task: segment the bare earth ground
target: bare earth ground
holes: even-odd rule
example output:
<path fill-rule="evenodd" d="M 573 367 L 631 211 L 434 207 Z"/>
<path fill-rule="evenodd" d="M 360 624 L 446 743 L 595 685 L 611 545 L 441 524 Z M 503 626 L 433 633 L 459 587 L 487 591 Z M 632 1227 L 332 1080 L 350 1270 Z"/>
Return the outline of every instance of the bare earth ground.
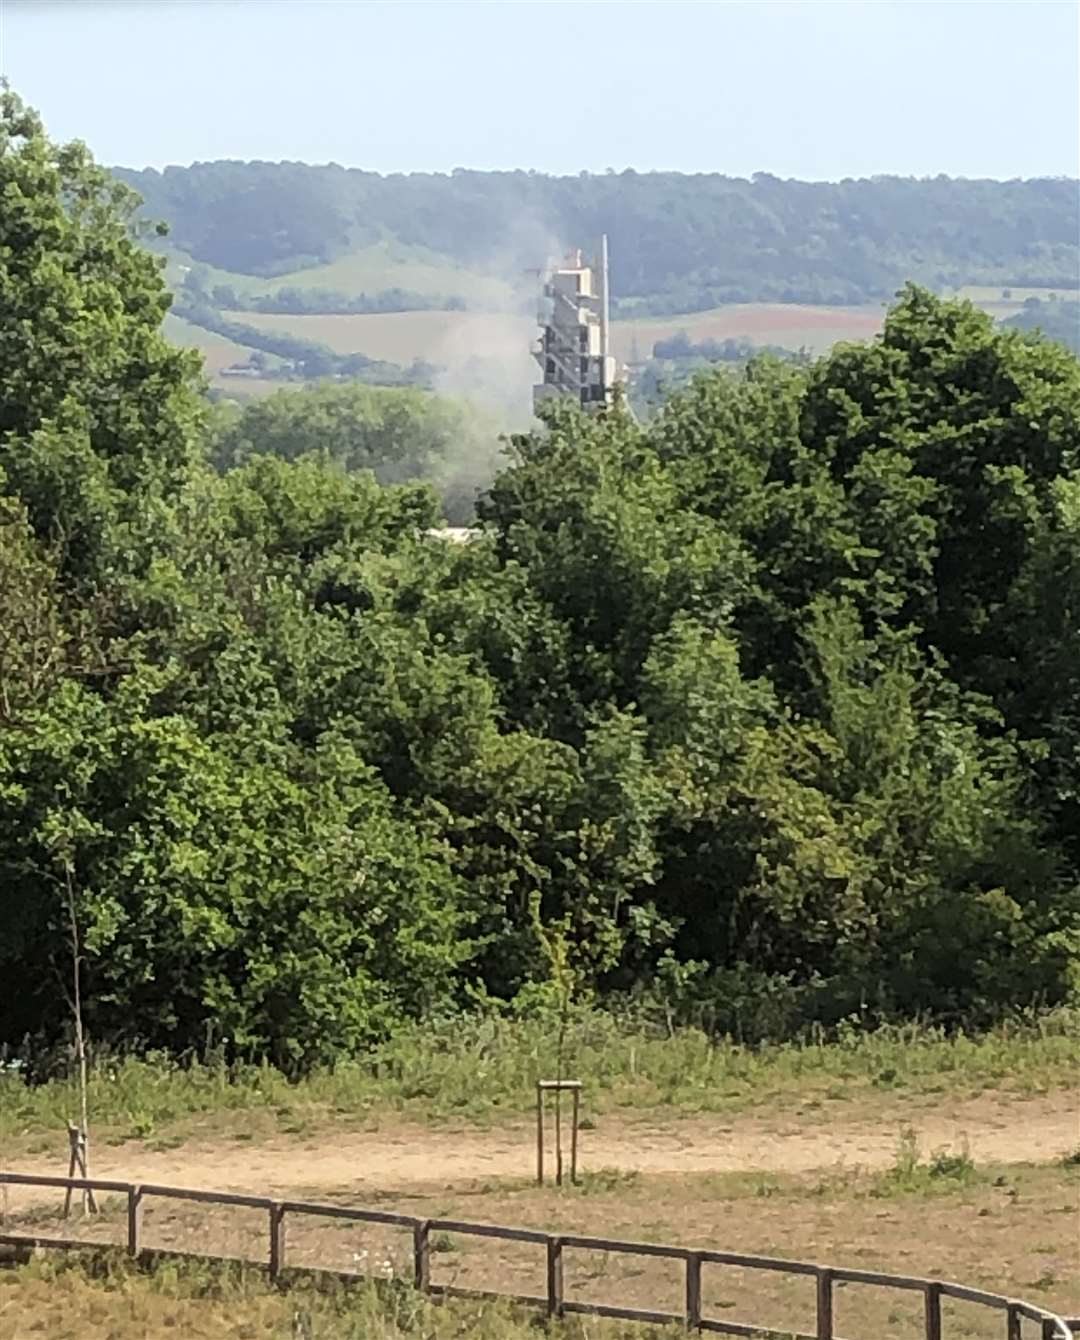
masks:
<path fill-rule="evenodd" d="M 910 1125 L 924 1150 L 966 1147 L 976 1163 L 1041 1163 L 1057 1160 L 1080 1144 L 1080 1091 L 1066 1090 L 1042 1094 L 985 1093 L 976 1098 L 942 1102 L 939 1095 L 907 1098 L 901 1110 L 878 1103 L 824 1105 L 787 1113 L 746 1113 L 726 1118 L 682 1116 L 663 1111 L 606 1115 L 582 1135 L 582 1166 L 651 1174 L 766 1171 L 778 1174 L 840 1168 L 883 1169 L 894 1161 L 901 1128 Z M 196 1128 L 178 1149 L 131 1140 L 116 1146 L 97 1143 L 93 1160 L 95 1176 L 284 1195 L 298 1186 L 335 1190 L 409 1184 L 529 1176 L 535 1160 L 532 1126 L 523 1120 L 492 1129 L 450 1129 L 360 1117 L 359 1126 L 341 1121 L 292 1137 L 244 1129 L 254 1119 L 249 1113 L 224 1142 L 217 1119 L 208 1138 Z M 7 1167 L 29 1172 L 55 1172 L 65 1152 L 24 1154 L 11 1147 L 2 1157 Z"/>
<path fill-rule="evenodd" d="M 667 1242 L 961 1280 L 976 1287 L 1019 1295 L 1068 1315 L 1080 1313 L 1080 1171 L 1062 1159 L 1080 1145 L 1080 1091 L 1033 1094 L 985 1093 L 976 1098 L 882 1095 L 770 1113 L 683 1117 L 666 1111 L 606 1113 L 582 1133 L 583 1185 L 573 1188 L 535 1187 L 533 1128 L 523 1119 L 488 1130 L 439 1127 L 341 1113 L 291 1135 L 247 1112 L 192 1129 L 180 1145 L 132 1140 L 95 1146 L 95 1175 L 396 1209 L 413 1215 L 532 1226 L 587 1235 Z M 145 1207 L 144 1234 L 148 1245 L 266 1259 L 264 1213 L 150 1199 Z M 573 1250 L 566 1259 L 567 1297 L 680 1311 L 682 1282 L 677 1266 L 663 1260 Z M 288 1229 L 288 1262 L 362 1273 L 411 1270 L 408 1235 L 372 1226 L 294 1217 Z M 705 1277 L 705 1309 L 728 1320 L 813 1331 L 813 1280 L 710 1266 Z M 439 1282 L 528 1294 L 543 1293 L 542 1248 L 453 1235 L 437 1237 L 432 1276 Z M 838 1290 L 837 1331 L 849 1337 L 921 1335 L 920 1296 L 849 1286 Z M 107 1200 L 100 1220 L 59 1222 L 56 1193 L 12 1188 L 8 1195 L 8 1224 L 23 1231 L 78 1233 L 89 1241 L 124 1241 L 125 1203 Z M 941 1148 L 968 1151 L 976 1166 L 973 1177 L 904 1189 L 889 1181 L 903 1127 L 914 1130 L 924 1155 Z M 944 1318 L 949 1339 L 1001 1340 L 1003 1317 L 951 1302 Z M 62 1153 L 21 1155 L 9 1147 L 4 1163 L 24 1171 L 62 1172 Z"/>

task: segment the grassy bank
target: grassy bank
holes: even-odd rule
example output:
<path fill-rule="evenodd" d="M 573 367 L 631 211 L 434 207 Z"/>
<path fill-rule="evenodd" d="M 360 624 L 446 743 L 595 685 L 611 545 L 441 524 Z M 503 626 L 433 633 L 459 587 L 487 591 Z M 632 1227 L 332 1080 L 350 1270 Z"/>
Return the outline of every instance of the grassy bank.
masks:
<path fill-rule="evenodd" d="M 672 1108 L 689 1114 L 801 1105 L 886 1091 L 969 1096 L 990 1088 L 1034 1094 L 1074 1083 L 1080 1066 L 1080 1030 L 1076 1011 L 1059 1010 L 974 1036 L 952 1035 L 916 1025 L 842 1034 L 839 1040 L 750 1047 L 712 1041 L 694 1029 L 659 1032 L 624 1026 L 607 1014 L 581 1013 L 568 1032 L 561 1072 L 586 1080 L 590 1112 L 598 1114 L 620 1108 Z M 536 1078 L 554 1075 L 558 1066 L 551 1023 L 535 1020 L 474 1019 L 406 1029 L 367 1055 L 293 1082 L 267 1065 L 227 1064 L 219 1057 L 98 1057 L 90 1076 L 90 1109 L 96 1124 L 145 1137 L 169 1122 L 220 1111 L 279 1109 L 288 1114 L 391 1111 L 428 1120 L 455 1118 L 487 1123 L 528 1111 Z M 64 1077 L 29 1086 L 11 1064 L 0 1075 L 0 1139 L 58 1129 L 77 1108 L 74 1080 Z"/>

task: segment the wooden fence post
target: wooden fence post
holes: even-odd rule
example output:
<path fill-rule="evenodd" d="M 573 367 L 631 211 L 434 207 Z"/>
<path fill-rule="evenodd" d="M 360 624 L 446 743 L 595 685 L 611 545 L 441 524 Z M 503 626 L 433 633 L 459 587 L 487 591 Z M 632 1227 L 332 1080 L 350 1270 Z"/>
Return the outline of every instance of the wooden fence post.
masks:
<path fill-rule="evenodd" d="M 1007 1308 L 1007 1340 L 1023 1340 L 1022 1328 L 1023 1320 L 1022 1313 L 1015 1304 L 1010 1303 Z"/>
<path fill-rule="evenodd" d="M 127 1209 L 128 1235 L 127 1251 L 130 1257 L 136 1260 L 139 1256 L 141 1249 L 142 1204 L 143 1198 L 141 1185 L 131 1185 L 128 1191 L 128 1205 Z"/>
<path fill-rule="evenodd" d="M 550 1317 L 561 1317 L 563 1313 L 563 1261 L 562 1257 L 563 1247 L 562 1239 L 558 1237 L 550 1237 L 547 1241 L 547 1312 Z"/>
<path fill-rule="evenodd" d="M 817 1340 L 834 1340 L 833 1319 L 833 1272 L 827 1268 L 822 1268 L 817 1271 Z"/>
<path fill-rule="evenodd" d="M 700 1253 L 690 1252 L 686 1258 L 686 1329 L 700 1330 L 702 1318 L 702 1259 Z"/>
<path fill-rule="evenodd" d="M 417 1290 L 423 1293 L 428 1292 L 430 1287 L 430 1247 L 429 1236 L 430 1228 L 429 1221 L 425 1220 L 417 1223 L 414 1227 L 414 1283 Z"/>
<path fill-rule="evenodd" d="M 941 1286 L 935 1282 L 930 1282 L 927 1286 L 924 1294 L 925 1340 L 942 1340 Z"/>
<path fill-rule="evenodd" d="M 276 1279 L 284 1267 L 286 1246 L 285 1229 L 285 1211 L 280 1203 L 274 1202 L 269 1208 L 269 1272 L 271 1279 Z"/>

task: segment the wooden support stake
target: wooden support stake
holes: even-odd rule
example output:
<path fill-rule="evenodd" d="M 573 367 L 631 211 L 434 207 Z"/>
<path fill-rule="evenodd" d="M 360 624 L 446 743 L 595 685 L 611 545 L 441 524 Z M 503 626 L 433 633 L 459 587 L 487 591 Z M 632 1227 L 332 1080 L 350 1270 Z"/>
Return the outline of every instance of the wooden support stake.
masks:
<path fill-rule="evenodd" d="M 276 1279 L 284 1268 L 286 1244 L 285 1229 L 285 1211 L 281 1203 L 273 1202 L 269 1208 L 269 1272 L 271 1279 Z"/>
<path fill-rule="evenodd" d="M 561 1187 L 563 1183 L 563 1159 L 561 1111 L 562 1091 L 561 1082 L 557 1081 L 554 1091 L 555 1097 L 554 1129 L 555 1159 L 555 1182 L 557 1186 Z"/>
<path fill-rule="evenodd" d="M 571 1185 L 577 1185 L 577 1161 L 580 1106 L 580 1088 L 575 1088 L 572 1092 L 573 1101 L 572 1112 L 571 1157 Z"/>
<path fill-rule="evenodd" d="M 833 1272 L 826 1267 L 817 1271 L 817 1340 L 835 1340 L 833 1326 Z"/>
<path fill-rule="evenodd" d="M 935 1282 L 931 1282 L 927 1286 L 925 1292 L 925 1340 L 942 1340 L 942 1326 L 941 1293 L 940 1285 Z"/>
<path fill-rule="evenodd" d="M 547 1241 L 547 1310 L 549 1317 L 561 1317 L 563 1313 L 563 1262 L 562 1258 L 563 1244 L 561 1238 L 553 1237 Z"/>
<path fill-rule="evenodd" d="M 568 1091 L 573 1095 L 570 1173 L 572 1183 L 577 1183 L 578 1142 L 580 1118 L 580 1094 L 583 1084 L 577 1080 L 538 1080 L 536 1086 L 537 1183 L 543 1186 L 545 1173 L 545 1126 L 544 1107 L 545 1095 L 549 1090 L 555 1093 L 556 1184 L 561 1186 L 563 1181 L 563 1167 L 561 1137 L 560 1104 L 562 1092 Z"/>
<path fill-rule="evenodd" d="M 430 1221 L 424 1220 L 414 1226 L 414 1281 L 415 1287 L 419 1292 L 426 1293 L 430 1288 Z"/>
<path fill-rule="evenodd" d="M 141 1249 L 142 1193 L 142 1187 L 137 1185 L 130 1188 L 128 1194 L 128 1244 L 127 1248 L 129 1256 L 136 1260 L 139 1256 Z"/>
<path fill-rule="evenodd" d="M 702 1259 L 700 1253 L 690 1252 L 686 1259 L 686 1326 L 688 1330 L 700 1330 L 702 1315 Z"/>
<path fill-rule="evenodd" d="M 537 1183 L 543 1186 L 544 1178 L 544 1125 L 543 1102 L 543 1088 L 538 1081 L 536 1089 L 537 1154 Z"/>
<path fill-rule="evenodd" d="M 67 1175 L 69 1179 L 75 1178 L 78 1160 L 78 1129 L 70 1121 L 68 1125 L 69 1145 L 69 1166 Z M 63 1216 L 65 1220 L 69 1217 L 73 1188 L 68 1186 L 65 1193 Z"/>
<path fill-rule="evenodd" d="M 85 1132 L 69 1121 L 68 1128 L 70 1155 L 68 1178 L 78 1177 L 84 1180 L 88 1179 L 88 1174 L 86 1157 L 87 1139 Z M 84 1188 L 83 1193 L 83 1213 L 98 1213 L 98 1208 L 92 1188 Z M 63 1217 L 68 1218 L 70 1214 L 70 1207 L 73 1189 L 69 1186 L 66 1190 Z"/>

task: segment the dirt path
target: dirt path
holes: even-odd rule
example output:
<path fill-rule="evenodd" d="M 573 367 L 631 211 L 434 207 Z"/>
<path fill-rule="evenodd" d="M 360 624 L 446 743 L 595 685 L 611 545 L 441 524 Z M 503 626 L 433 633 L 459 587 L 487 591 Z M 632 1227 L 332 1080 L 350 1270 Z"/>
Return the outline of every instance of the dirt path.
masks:
<path fill-rule="evenodd" d="M 650 1174 L 765 1170 L 792 1173 L 844 1167 L 881 1168 L 894 1161 L 901 1125 L 910 1124 L 924 1150 L 967 1147 L 977 1163 L 1049 1162 L 1080 1146 L 1080 1090 L 1021 1098 L 994 1093 L 927 1112 L 852 1115 L 827 1109 L 792 1117 L 749 1114 L 726 1119 L 649 1113 L 637 1120 L 608 1114 L 582 1136 L 582 1164 L 585 1169 L 613 1168 Z M 263 1143 L 239 1143 L 234 1139 L 194 1138 L 176 1149 L 155 1151 L 131 1142 L 119 1147 L 96 1146 L 93 1162 L 95 1176 L 222 1189 L 255 1189 L 281 1194 L 303 1187 L 305 1191 L 367 1189 L 386 1193 L 432 1183 L 452 1186 L 501 1178 L 528 1177 L 534 1169 L 534 1136 L 529 1124 L 520 1122 L 495 1129 L 454 1131 L 415 1124 L 386 1125 L 375 1131 L 330 1129 L 314 1138 L 280 1136 Z M 37 1157 L 13 1161 L 19 1171 L 57 1172 L 57 1159 Z"/>

